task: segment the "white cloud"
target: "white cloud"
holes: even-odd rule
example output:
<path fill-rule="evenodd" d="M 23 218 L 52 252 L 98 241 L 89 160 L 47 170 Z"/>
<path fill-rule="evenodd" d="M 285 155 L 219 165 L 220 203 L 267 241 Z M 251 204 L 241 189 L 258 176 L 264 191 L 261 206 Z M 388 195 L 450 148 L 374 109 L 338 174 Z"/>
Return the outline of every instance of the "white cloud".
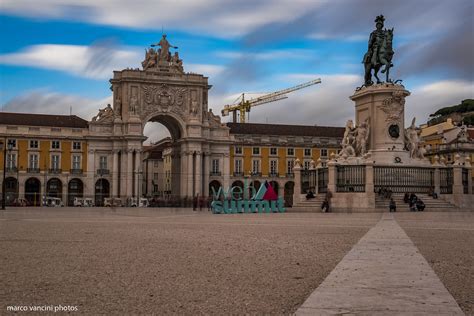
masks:
<path fill-rule="evenodd" d="M 0 63 L 4 64 L 25 66 L 55 70 L 61 71 L 82 77 L 98 79 L 105 79 L 110 77 L 114 69 L 119 69 L 131 65 L 136 65 L 141 56 L 135 51 L 120 49 L 116 49 L 102 45 L 83 46 L 79 45 L 69 45 L 43 44 L 26 47 L 23 51 L 8 54 L 0 55 Z"/>
<path fill-rule="evenodd" d="M 291 58 L 300 60 L 309 58 L 314 57 L 315 53 L 314 50 L 302 49 L 287 49 L 283 50 L 268 50 L 259 52 L 251 53 L 247 53 L 235 51 L 216 51 L 215 54 L 218 57 L 232 59 L 244 58 L 246 56 L 252 57 L 259 60 L 286 59 Z"/>
<path fill-rule="evenodd" d="M 356 34 L 348 36 L 338 35 L 327 33 L 320 32 L 316 32 L 308 35 L 308 38 L 318 40 L 335 40 L 352 42 L 363 41 L 367 41 L 368 37 L 366 34 Z"/>
<path fill-rule="evenodd" d="M 23 94 L 12 99 L 3 106 L 3 111 L 8 112 L 31 113 L 69 115 L 71 110 L 73 115 L 76 115 L 84 119 L 89 120 L 98 113 L 98 109 L 112 103 L 112 98 L 111 96 L 100 99 L 91 99 L 78 96 L 65 94 L 39 89 L 26 92 Z"/>
<path fill-rule="evenodd" d="M 138 2 L 123 0 L 69 0 L 65 1 L 57 0 L 42 0 L 40 5 L 34 0 L 2 0 L 2 10 L 9 13 L 23 16 L 78 20 L 91 23 L 138 28 L 171 29 L 192 30 L 225 37 L 241 35 L 263 25 L 270 23 L 290 21 L 296 16 L 306 13 L 308 9 L 313 9 L 321 3 L 310 0 L 298 0 L 288 1 L 284 0 L 260 1 L 247 0 L 236 2 L 232 0 L 197 0 L 191 1 L 157 0 L 142 0 Z"/>
<path fill-rule="evenodd" d="M 426 123 L 430 114 L 434 113 L 440 108 L 459 104 L 463 99 L 474 98 L 474 81 L 446 80 L 431 83 L 417 87 L 414 87 L 411 91 L 411 96 L 407 97 L 406 102 L 406 111 L 405 118 L 407 124 L 413 117 L 417 117 L 417 124 Z M 405 87 L 409 90 L 411 88 Z"/>
<path fill-rule="evenodd" d="M 23 51 L 8 54 L 0 55 L 0 64 L 25 66 L 60 71 L 82 77 L 96 79 L 105 79 L 110 78 L 114 70 L 120 70 L 131 66 L 140 67 L 143 57 L 140 49 L 129 48 L 127 49 L 119 49 L 110 44 L 104 45 L 102 44 L 89 46 L 73 45 L 42 44 L 27 47 Z M 207 64 L 184 64 L 185 71 L 197 73 L 207 76 L 215 76 L 221 73 L 225 68 L 224 66 Z"/>

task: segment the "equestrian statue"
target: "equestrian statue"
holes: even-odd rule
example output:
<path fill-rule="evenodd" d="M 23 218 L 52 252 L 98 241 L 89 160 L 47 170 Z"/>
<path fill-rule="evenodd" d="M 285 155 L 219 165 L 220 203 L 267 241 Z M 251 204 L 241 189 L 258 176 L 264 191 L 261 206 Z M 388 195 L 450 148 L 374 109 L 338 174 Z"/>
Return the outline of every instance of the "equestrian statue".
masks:
<path fill-rule="evenodd" d="M 394 54 L 392 47 L 393 35 L 393 28 L 383 30 L 385 19 L 383 15 L 380 15 L 375 18 L 376 28 L 370 35 L 368 46 L 368 50 L 364 56 L 363 61 L 365 72 L 365 86 L 369 86 L 373 84 L 372 77 L 372 71 L 377 83 L 381 83 L 378 74 L 379 70 L 384 66 L 381 72 L 386 74 L 386 82 L 393 82 L 389 77 L 389 69 L 394 66 L 391 61 Z"/>

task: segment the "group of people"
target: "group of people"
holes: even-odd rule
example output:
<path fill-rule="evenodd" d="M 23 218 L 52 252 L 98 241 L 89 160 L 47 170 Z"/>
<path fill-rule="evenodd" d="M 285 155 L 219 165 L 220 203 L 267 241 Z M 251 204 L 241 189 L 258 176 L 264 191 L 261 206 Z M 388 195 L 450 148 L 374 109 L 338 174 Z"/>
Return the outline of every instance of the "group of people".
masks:
<path fill-rule="evenodd" d="M 417 196 L 413 193 L 405 193 L 404 198 L 404 202 L 408 204 L 409 204 L 410 211 L 424 211 L 425 207 L 425 205 L 423 201 Z"/>
<path fill-rule="evenodd" d="M 377 192 L 378 195 L 384 198 L 391 198 L 393 193 L 391 189 L 385 187 L 381 187 Z"/>

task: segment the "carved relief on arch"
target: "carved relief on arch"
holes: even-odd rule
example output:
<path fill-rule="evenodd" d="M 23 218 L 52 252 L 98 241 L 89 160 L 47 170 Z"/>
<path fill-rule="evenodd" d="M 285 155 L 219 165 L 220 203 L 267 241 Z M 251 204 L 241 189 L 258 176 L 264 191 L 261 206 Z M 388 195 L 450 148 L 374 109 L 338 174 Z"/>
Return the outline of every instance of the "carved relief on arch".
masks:
<path fill-rule="evenodd" d="M 146 116 L 152 113 L 159 112 L 173 112 L 182 116 L 187 100 L 188 91 L 186 88 L 176 87 L 171 87 L 165 83 L 159 86 L 153 85 L 142 85 L 142 100 L 144 101 L 142 106 L 143 110 L 142 116 Z"/>

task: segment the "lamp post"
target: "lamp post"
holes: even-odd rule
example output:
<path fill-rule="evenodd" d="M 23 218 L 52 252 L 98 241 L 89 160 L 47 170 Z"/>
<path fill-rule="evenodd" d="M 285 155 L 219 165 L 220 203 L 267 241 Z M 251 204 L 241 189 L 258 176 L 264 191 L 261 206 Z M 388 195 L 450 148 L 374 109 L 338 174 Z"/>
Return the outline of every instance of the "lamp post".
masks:
<path fill-rule="evenodd" d="M 11 141 L 10 143 L 9 141 L 7 145 L 7 139 L 5 138 L 3 142 L 0 142 L 0 149 L 3 148 L 3 170 L 2 189 L 2 202 L 1 209 L 5 211 L 6 199 L 6 186 L 5 182 L 6 176 L 6 164 L 7 156 L 6 158 L 7 150 L 7 146 L 8 148 L 8 152 L 10 152 L 11 151 L 13 147 Z"/>

